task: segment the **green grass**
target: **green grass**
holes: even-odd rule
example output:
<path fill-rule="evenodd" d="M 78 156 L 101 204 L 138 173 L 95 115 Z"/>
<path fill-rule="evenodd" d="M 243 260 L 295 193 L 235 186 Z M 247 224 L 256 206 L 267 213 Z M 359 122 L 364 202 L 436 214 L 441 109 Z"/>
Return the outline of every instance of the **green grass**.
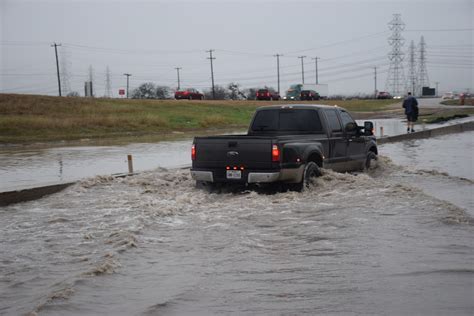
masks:
<path fill-rule="evenodd" d="M 446 105 L 461 105 L 461 103 L 459 99 L 455 99 L 457 100 L 445 100 L 441 102 L 441 104 Z M 464 105 L 473 105 L 474 107 L 474 98 L 464 99 Z"/>
<path fill-rule="evenodd" d="M 275 104 L 285 104 L 285 101 L 270 102 L 262 101 L 230 101 L 208 100 L 200 101 L 103 99 L 73 98 L 28 95 L 0 94 L 0 143 L 19 143 L 45 141 L 74 140 L 88 138 L 109 138 L 139 136 L 147 136 L 155 134 L 170 134 L 174 132 L 199 133 L 209 129 L 239 129 L 247 127 L 256 108 L 260 106 Z M 297 102 L 307 104 L 325 104 L 341 106 L 353 112 L 378 112 L 386 110 L 395 101 L 391 100 L 345 100 L 341 101 L 326 100 L 315 102 Z"/>
<path fill-rule="evenodd" d="M 447 121 L 453 119 L 459 118 L 466 117 L 470 115 L 474 115 L 474 108 L 465 108 L 461 109 L 443 109 L 431 110 L 431 112 L 423 111 L 419 117 L 419 121 L 424 121 L 429 124 L 434 123 L 438 123 Z"/>

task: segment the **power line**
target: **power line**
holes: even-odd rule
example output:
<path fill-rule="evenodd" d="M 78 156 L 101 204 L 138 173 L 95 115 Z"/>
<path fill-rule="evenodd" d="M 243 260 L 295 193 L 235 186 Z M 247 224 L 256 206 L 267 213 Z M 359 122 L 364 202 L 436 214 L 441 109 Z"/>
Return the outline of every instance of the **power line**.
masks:
<path fill-rule="evenodd" d="M 305 49 L 294 51 L 286 52 L 287 55 L 295 53 L 298 53 L 306 51 L 317 50 L 324 48 L 335 46 L 349 42 L 356 41 L 367 38 L 379 36 L 387 33 L 387 31 L 382 31 L 384 32 L 379 32 L 366 35 L 349 39 L 323 45 L 322 45 L 318 47 Z"/>
<path fill-rule="evenodd" d="M 474 28 L 461 28 L 457 29 L 409 29 L 404 31 L 411 32 L 456 32 L 473 31 L 474 29 Z"/>

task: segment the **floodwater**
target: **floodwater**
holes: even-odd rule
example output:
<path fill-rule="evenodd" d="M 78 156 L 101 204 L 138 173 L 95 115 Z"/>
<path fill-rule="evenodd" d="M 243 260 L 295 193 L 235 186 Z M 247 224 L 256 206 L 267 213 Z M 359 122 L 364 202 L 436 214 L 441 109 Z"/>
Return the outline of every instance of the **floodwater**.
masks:
<path fill-rule="evenodd" d="M 367 173 L 343 174 L 326 171 L 313 187 L 302 193 L 288 192 L 269 194 L 252 191 L 209 193 L 196 189 L 188 171 L 181 169 L 159 169 L 128 178 L 95 177 L 84 180 L 60 193 L 35 201 L 0 208 L 0 315 L 218 315 L 225 314 L 248 315 L 262 314 L 291 315 L 307 314 L 354 315 L 472 315 L 474 283 L 474 221 L 463 201 L 448 201 L 436 192 L 425 191 L 425 183 L 444 183 L 443 190 L 473 196 L 472 158 L 466 162 L 464 151 L 472 150 L 473 131 L 431 139 L 380 146 L 379 166 Z M 436 153 L 435 149 L 453 145 L 449 159 Z"/>
<path fill-rule="evenodd" d="M 117 146 L 72 146 L 50 147 L 8 147 L 0 148 L 0 192 L 16 190 L 75 181 L 89 177 L 100 175 L 107 175 L 128 172 L 127 155 L 131 154 L 133 158 L 133 167 L 135 172 L 150 170 L 160 167 L 173 168 L 191 164 L 190 155 L 190 148 L 192 140 L 188 138 L 187 140 L 167 142 L 149 143 L 140 143 Z M 387 135 L 398 135 L 406 132 L 404 123 L 397 119 L 373 119 L 376 136 Z M 364 121 L 358 121 L 362 126 Z"/>
<path fill-rule="evenodd" d="M 0 151 L 0 192 L 74 181 L 98 175 L 107 175 L 119 173 L 128 173 L 128 164 L 127 155 L 132 154 L 134 172 L 154 169 L 158 167 L 178 167 L 190 164 L 190 152 L 191 140 L 181 141 L 131 144 L 123 146 L 77 146 L 34 148 L 5 148 Z"/>

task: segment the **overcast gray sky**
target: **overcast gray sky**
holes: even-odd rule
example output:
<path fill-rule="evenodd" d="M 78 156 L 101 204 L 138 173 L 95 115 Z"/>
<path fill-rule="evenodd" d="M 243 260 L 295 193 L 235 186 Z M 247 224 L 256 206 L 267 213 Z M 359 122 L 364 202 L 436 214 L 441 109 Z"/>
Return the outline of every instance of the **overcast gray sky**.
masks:
<path fill-rule="evenodd" d="M 93 65 L 96 96 L 104 95 L 106 66 L 110 68 L 113 94 L 117 95 L 118 89 L 125 86 L 126 80 L 122 73 L 131 73 L 131 88 L 148 81 L 175 88 L 178 82 L 175 67 L 181 67 L 181 86 L 207 89 L 211 85 L 208 49 L 214 49 L 215 84 L 224 85 L 234 81 L 245 87 L 277 86 L 275 53 L 284 54 L 280 59 L 281 87 L 282 93 L 290 84 L 301 83 L 301 64 L 298 56 L 304 55 L 305 83 L 315 83 L 315 63 L 312 57 L 318 57 L 319 82 L 329 84 L 330 94 L 372 93 L 374 89 L 374 66 L 378 69 L 378 89 L 384 91 L 389 62 L 388 25 L 394 13 L 400 13 L 406 28 L 402 34 L 406 41 L 404 48 L 406 53 L 411 39 L 417 44 L 423 34 L 427 45 L 427 66 L 431 86 L 438 82 L 441 91 L 473 89 L 474 57 L 473 49 L 474 35 L 474 0 L 358 1 L 354 0 L 310 1 L 223 1 L 114 1 L 110 0 L 80 1 L 73 0 L 45 1 L 0 0 L 0 92 L 27 93 L 57 95 L 56 69 L 53 42 L 63 44 L 58 49 L 61 61 L 60 67 L 68 73 L 70 90 L 83 93 L 83 85 L 88 76 L 88 67 Z"/>

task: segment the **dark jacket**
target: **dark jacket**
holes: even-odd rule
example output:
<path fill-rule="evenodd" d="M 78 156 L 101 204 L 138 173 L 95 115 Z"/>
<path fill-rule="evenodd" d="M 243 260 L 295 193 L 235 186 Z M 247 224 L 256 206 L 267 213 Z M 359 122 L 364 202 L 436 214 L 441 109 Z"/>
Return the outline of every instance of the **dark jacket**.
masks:
<path fill-rule="evenodd" d="M 403 107 L 405 110 L 405 114 L 415 116 L 417 119 L 418 115 L 418 103 L 415 97 L 414 97 L 410 95 L 405 98 L 403 103 Z"/>

